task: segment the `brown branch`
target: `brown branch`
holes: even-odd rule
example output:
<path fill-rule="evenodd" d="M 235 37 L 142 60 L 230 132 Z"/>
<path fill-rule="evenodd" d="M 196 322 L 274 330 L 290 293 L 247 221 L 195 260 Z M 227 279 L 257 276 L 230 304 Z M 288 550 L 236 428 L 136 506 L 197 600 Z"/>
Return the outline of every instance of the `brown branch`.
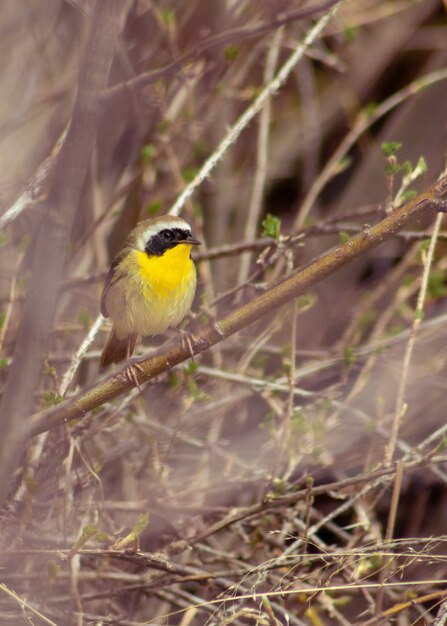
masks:
<path fill-rule="evenodd" d="M 139 362 L 138 380 L 140 384 L 168 370 L 189 358 L 191 354 L 197 355 L 293 299 L 337 270 L 394 236 L 411 220 L 416 220 L 437 210 L 446 210 L 447 202 L 447 175 L 430 187 L 426 192 L 421 194 L 372 227 L 366 229 L 341 246 L 337 247 L 261 295 L 233 311 L 225 317 L 203 328 L 195 335 L 190 337 L 190 347 L 180 342 L 167 352 L 154 355 Z M 83 416 L 90 411 L 113 399 L 134 386 L 124 369 L 74 398 L 60 404 L 52 410 L 34 416 L 28 427 L 28 437 L 51 429 L 57 425 Z"/>

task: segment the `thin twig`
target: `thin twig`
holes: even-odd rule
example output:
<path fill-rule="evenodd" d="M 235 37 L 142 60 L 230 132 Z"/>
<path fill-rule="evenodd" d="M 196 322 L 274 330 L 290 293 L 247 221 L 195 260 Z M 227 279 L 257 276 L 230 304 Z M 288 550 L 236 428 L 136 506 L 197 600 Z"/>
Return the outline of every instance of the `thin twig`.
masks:
<path fill-rule="evenodd" d="M 289 57 L 273 80 L 264 87 L 251 106 L 247 108 L 228 132 L 215 151 L 207 160 L 192 181 L 187 186 L 168 212 L 173 215 L 178 215 L 187 201 L 195 191 L 210 174 L 227 150 L 238 138 L 241 133 L 261 110 L 270 97 L 276 93 L 284 83 L 295 66 L 302 58 L 306 51 L 314 42 L 340 8 L 348 0 L 339 0 L 327 13 L 320 18 L 307 34 L 302 43 L 299 43 L 294 51 Z"/>
<path fill-rule="evenodd" d="M 386 531 L 385 536 L 385 541 L 389 542 L 393 539 L 394 530 L 397 514 L 400 492 L 402 484 L 404 465 L 400 459 L 396 464 L 396 473 L 394 481 L 393 490 Z M 379 582 L 383 583 L 386 579 L 388 575 L 391 562 L 391 557 L 385 556 L 383 560 L 383 565 L 379 575 Z M 380 614 L 382 610 L 384 594 L 384 587 L 381 587 L 378 592 L 376 600 L 376 615 Z"/>
<path fill-rule="evenodd" d="M 410 363 L 415 345 L 417 332 L 422 320 L 429 278 L 433 261 L 434 253 L 437 241 L 437 235 L 442 224 L 443 214 L 439 213 L 436 218 L 432 236 L 426 258 L 424 261 L 424 268 L 416 308 L 409 339 L 407 344 L 402 366 L 402 372 L 397 393 L 393 423 L 389 442 L 385 452 L 385 463 L 390 464 L 393 458 L 397 439 L 401 423 L 403 419 L 406 409 L 404 400 L 408 379 Z"/>
<path fill-rule="evenodd" d="M 255 237 L 260 213 L 262 206 L 262 200 L 267 173 L 267 167 L 269 140 L 269 135 L 271 112 L 271 98 L 267 98 L 266 102 L 259 116 L 259 125 L 256 158 L 256 168 L 246 220 L 246 225 L 244 235 L 244 241 L 250 241 Z M 264 83 L 268 85 L 272 81 L 277 64 L 280 46 L 283 35 L 283 29 L 281 28 L 276 32 L 269 49 L 267 57 L 264 78 Z M 241 258 L 239 271 L 238 284 L 247 281 L 251 260 L 251 255 L 247 255 Z"/>
<path fill-rule="evenodd" d="M 74 355 L 68 368 L 64 375 L 61 383 L 59 392 L 62 397 L 64 397 L 77 370 L 84 356 L 100 330 L 104 322 L 104 318 L 101 314 L 96 318 L 87 335 Z"/>
<path fill-rule="evenodd" d="M 4 340 L 7 332 L 13 309 L 15 303 L 16 295 L 17 277 L 13 276 L 11 280 L 11 284 L 10 288 L 8 301 L 6 309 L 4 316 L 3 322 L 0 328 L 0 352 L 1 352 Z"/>
<path fill-rule="evenodd" d="M 25 600 L 21 598 L 13 591 L 8 588 L 4 583 L 0 583 L 0 590 L 13 599 L 19 604 L 22 610 L 26 609 L 38 617 L 42 620 L 47 624 L 51 626 L 58 626 L 57 624 L 48 618 L 36 609 Z"/>
<path fill-rule="evenodd" d="M 301 204 L 300 210 L 294 225 L 295 230 L 302 227 L 317 198 L 325 186 L 336 174 L 339 170 L 339 164 L 361 135 L 377 121 L 408 98 L 418 93 L 423 89 L 447 78 L 447 69 L 443 68 L 432 72 L 411 82 L 378 105 L 372 113 L 368 114 L 363 110 L 359 113 L 350 131 L 344 138 L 325 165 Z"/>
<path fill-rule="evenodd" d="M 336 4 L 336 0 L 329 0 L 318 6 L 314 6 L 303 9 L 293 10 L 284 14 L 280 14 L 277 18 L 268 20 L 249 27 L 245 26 L 231 29 L 211 36 L 201 41 L 191 50 L 162 68 L 143 73 L 128 81 L 110 87 L 103 91 L 102 98 L 106 102 L 131 90 L 140 89 L 160 79 L 176 72 L 183 66 L 190 63 L 202 53 L 213 48 L 225 46 L 235 42 L 239 44 L 244 41 L 259 37 L 292 22 L 305 19 L 332 8 Z"/>
<path fill-rule="evenodd" d="M 41 164 L 31 179 L 27 184 L 25 189 L 17 199 L 3 214 L 0 218 L 0 229 L 5 227 L 14 220 L 25 210 L 34 204 L 38 201 L 43 192 L 44 186 L 56 163 L 60 151 L 68 131 L 68 124 L 54 146 L 50 154 Z"/>
<path fill-rule="evenodd" d="M 295 404 L 295 385 L 296 363 L 297 322 L 299 310 L 298 301 L 295 299 L 292 306 L 290 342 L 290 355 L 289 388 L 286 408 L 280 428 L 278 447 L 278 452 L 274 476 L 279 474 L 282 462 L 287 453 L 286 447 L 290 439 L 290 426 Z"/>

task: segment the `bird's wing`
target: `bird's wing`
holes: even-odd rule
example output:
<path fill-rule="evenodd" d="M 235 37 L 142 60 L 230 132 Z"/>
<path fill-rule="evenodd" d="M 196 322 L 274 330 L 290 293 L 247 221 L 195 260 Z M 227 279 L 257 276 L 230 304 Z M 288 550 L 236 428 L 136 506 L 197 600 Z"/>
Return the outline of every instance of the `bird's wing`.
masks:
<path fill-rule="evenodd" d="M 123 259 L 125 250 L 118 255 L 112 263 L 109 270 L 105 283 L 101 296 L 100 303 L 100 309 L 101 313 L 104 317 L 108 317 L 108 313 L 106 305 L 106 298 L 111 286 L 121 279 L 125 276 L 125 272 L 118 272 L 117 269 Z"/>

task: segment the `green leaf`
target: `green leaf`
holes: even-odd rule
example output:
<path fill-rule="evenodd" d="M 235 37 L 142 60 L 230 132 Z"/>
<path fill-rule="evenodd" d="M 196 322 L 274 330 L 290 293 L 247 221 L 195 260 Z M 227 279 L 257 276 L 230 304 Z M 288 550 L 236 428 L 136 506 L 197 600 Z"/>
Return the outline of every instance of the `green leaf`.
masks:
<path fill-rule="evenodd" d="M 180 384 L 180 380 L 179 376 L 175 372 L 171 370 L 169 373 L 168 380 L 169 385 L 172 389 L 176 387 Z"/>
<path fill-rule="evenodd" d="M 276 240 L 278 240 L 280 236 L 281 232 L 281 221 L 278 217 L 271 215 L 273 214 L 268 213 L 264 219 L 262 223 L 263 229 L 262 234 L 263 237 L 270 237 Z"/>
<path fill-rule="evenodd" d="M 408 175 L 412 173 L 413 171 L 413 166 L 410 160 L 405 160 L 402 165 L 401 167 L 404 175 Z"/>
<path fill-rule="evenodd" d="M 346 43 L 350 43 L 356 40 L 357 38 L 358 32 L 358 28 L 351 26 L 349 26 L 344 28 L 343 35 Z"/>
<path fill-rule="evenodd" d="M 428 166 L 426 161 L 424 157 L 422 156 L 421 156 L 418 161 L 416 165 L 415 170 L 417 170 L 420 175 L 425 174 L 428 170 Z"/>
<path fill-rule="evenodd" d="M 401 170 L 401 166 L 399 163 L 395 162 L 387 162 L 385 166 L 385 172 L 388 176 L 392 176 L 396 174 Z"/>
<path fill-rule="evenodd" d="M 312 307 L 317 303 L 318 299 L 316 295 L 314 294 L 305 294 L 297 297 L 297 301 L 298 305 L 301 310 L 308 309 Z"/>
<path fill-rule="evenodd" d="M 352 348 L 353 347 L 345 347 L 343 350 L 343 358 L 344 364 L 347 368 L 354 364 L 355 360 L 356 360 L 354 352 Z"/>
<path fill-rule="evenodd" d="M 291 421 L 293 421 L 301 423 L 305 420 L 305 416 L 304 412 L 302 408 L 297 408 L 295 407 L 292 412 L 291 417 Z"/>
<path fill-rule="evenodd" d="M 92 524 L 86 524 L 83 528 L 80 536 L 75 542 L 70 552 L 74 554 L 90 539 L 96 536 L 99 531 L 97 527 Z"/>
<path fill-rule="evenodd" d="M 351 238 L 350 234 L 345 232 L 346 231 L 340 231 L 339 236 L 339 240 L 341 244 L 344 244 L 348 242 Z"/>
<path fill-rule="evenodd" d="M 42 395 L 42 397 L 47 407 L 49 407 L 54 406 L 60 403 L 65 399 L 57 393 L 56 392 L 48 391 L 44 391 Z"/>
<path fill-rule="evenodd" d="M 377 311 L 373 309 L 369 309 L 364 312 L 361 316 L 359 320 L 358 327 L 359 331 L 363 333 L 370 327 L 377 316 Z"/>
<path fill-rule="evenodd" d="M 204 138 L 202 137 L 197 140 L 193 147 L 193 153 L 196 158 L 201 159 L 205 157 L 208 153 L 209 152 L 209 148 L 208 144 Z"/>
<path fill-rule="evenodd" d="M 198 364 L 194 363 L 192 360 L 186 364 L 183 368 L 183 372 L 185 376 L 188 376 L 194 374 L 198 369 Z"/>
<path fill-rule="evenodd" d="M 385 337 L 391 338 L 396 336 L 400 334 L 406 330 L 406 326 L 403 324 L 393 324 L 388 327 L 385 333 Z"/>
<path fill-rule="evenodd" d="M 280 496 L 287 492 L 287 489 L 288 485 L 287 481 L 281 478 L 277 477 L 276 477 L 272 480 L 273 494 L 276 496 Z"/>
<path fill-rule="evenodd" d="M 424 317 L 424 313 L 423 309 L 416 309 L 415 313 L 414 314 L 414 319 L 422 321 Z"/>
<path fill-rule="evenodd" d="M 421 253 L 427 253 L 429 249 L 430 243 L 430 239 L 424 239 L 420 244 L 419 249 Z"/>
<path fill-rule="evenodd" d="M 160 11 L 160 15 L 162 20 L 167 27 L 172 27 L 175 23 L 175 12 L 171 9 L 163 9 Z"/>
<path fill-rule="evenodd" d="M 403 202 L 404 203 L 409 201 L 415 197 L 417 196 L 417 192 L 414 190 L 409 189 L 402 193 L 401 198 Z"/>
<path fill-rule="evenodd" d="M 264 427 L 270 427 L 273 423 L 275 415 L 276 414 L 272 411 L 274 410 L 270 410 L 265 413 L 265 414 L 262 419 L 262 424 L 260 424 Z"/>
<path fill-rule="evenodd" d="M 232 60 L 237 57 L 240 51 L 240 46 L 236 45 L 232 44 L 234 45 L 229 45 L 225 48 L 224 53 L 225 58 L 228 60 Z"/>
<path fill-rule="evenodd" d="M 390 142 L 383 142 L 381 145 L 381 150 L 385 157 L 389 158 L 390 156 L 394 156 L 402 146 L 402 142 L 392 141 Z"/>
<path fill-rule="evenodd" d="M 56 376 L 56 369 L 52 366 L 47 366 L 45 367 L 44 368 L 44 375 L 54 377 Z"/>
<path fill-rule="evenodd" d="M 182 176 L 185 181 L 186 182 L 190 182 L 194 179 L 198 172 L 199 171 L 197 167 L 185 167 L 182 172 Z"/>
<path fill-rule="evenodd" d="M 197 401 L 204 401 L 209 399 L 209 395 L 205 392 L 200 389 L 196 381 L 192 378 L 188 378 L 187 381 L 188 392 L 193 399 Z"/>
<path fill-rule="evenodd" d="M 341 159 L 340 160 L 337 165 L 337 174 L 340 174 L 348 169 L 351 165 L 353 160 L 350 156 L 346 155 Z"/>
<path fill-rule="evenodd" d="M 363 111 L 366 117 L 368 118 L 372 116 L 374 114 L 378 107 L 378 103 L 376 102 L 370 102 L 365 106 Z"/>
<path fill-rule="evenodd" d="M 413 284 L 415 279 L 413 275 L 409 274 L 405 275 L 404 275 L 401 280 L 401 285 L 406 288 L 412 285 Z"/>
<path fill-rule="evenodd" d="M 441 270 L 440 271 L 434 270 L 430 272 L 428 279 L 428 284 L 427 286 L 429 294 L 435 299 L 445 296 L 447 294 L 446 277 L 446 272 Z"/>
<path fill-rule="evenodd" d="M 383 560 L 380 554 L 373 554 L 360 558 L 355 568 L 355 573 L 356 577 L 360 577 L 364 576 L 372 571 L 379 569 L 382 564 Z"/>
<path fill-rule="evenodd" d="M 38 484 L 35 477 L 27 473 L 26 473 L 25 477 L 25 481 L 26 485 L 28 491 L 32 493 L 36 490 Z"/>
<path fill-rule="evenodd" d="M 134 535 L 135 537 L 139 537 L 144 530 L 145 530 L 149 523 L 149 515 L 146 513 L 139 515 L 136 522 L 133 526 L 131 531 Z"/>
<path fill-rule="evenodd" d="M 144 162 L 148 163 L 152 161 L 156 153 L 156 148 L 154 144 L 146 144 L 141 150 L 141 156 Z"/>
<path fill-rule="evenodd" d="M 146 214 L 153 216 L 154 215 L 158 214 L 162 208 L 162 202 L 159 200 L 155 200 L 148 204 L 145 210 Z"/>
<path fill-rule="evenodd" d="M 162 119 L 164 120 L 161 120 L 158 127 L 160 133 L 164 133 L 169 129 L 171 124 L 170 120 L 166 119 Z"/>

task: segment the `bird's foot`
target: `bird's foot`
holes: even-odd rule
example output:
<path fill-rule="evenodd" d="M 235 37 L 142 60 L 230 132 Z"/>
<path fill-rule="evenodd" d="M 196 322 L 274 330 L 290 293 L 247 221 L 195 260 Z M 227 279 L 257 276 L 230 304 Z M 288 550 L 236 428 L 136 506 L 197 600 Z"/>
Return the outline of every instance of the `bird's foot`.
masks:
<path fill-rule="evenodd" d="M 187 331 L 182 329 L 177 329 L 181 336 L 181 344 L 183 349 L 187 349 L 194 364 L 194 354 L 192 341 L 194 340 L 194 335 Z"/>
<path fill-rule="evenodd" d="M 124 376 L 132 385 L 137 387 L 140 392 L 142 391 L 139 382 L 138 377 L 138 373 L 144 373 L 142 366 L 136 361 L 131 361 L 124 372 Z"/>

